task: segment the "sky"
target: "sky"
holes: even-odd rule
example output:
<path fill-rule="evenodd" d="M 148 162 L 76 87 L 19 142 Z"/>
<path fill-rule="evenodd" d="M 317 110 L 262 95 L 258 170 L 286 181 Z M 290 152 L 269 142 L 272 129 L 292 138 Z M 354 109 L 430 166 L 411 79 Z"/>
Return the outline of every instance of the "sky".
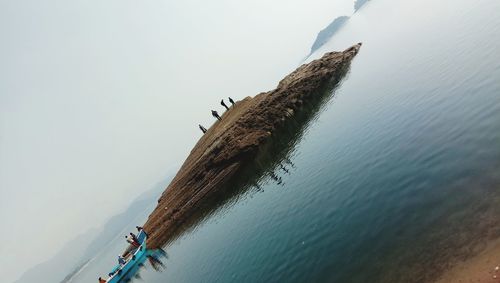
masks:
<path fill-rule="evenodd" d="M 0 0 L 0 224 L 9 230 L 0 234 L 0 273 L 4 282 L 14 281 L 27 269 L 51 257 L 67 242 L 92 228 L 99 227 L 108 219 L 121 211 L 140 194 L 176 171 L 201 135 L 198 124 L 209 127 L 214 121 L 210 114 L 211 108 L 222 112 L 219 100 L 230 96 L 236 100 L 275 88 L 280 79 L 297 67 L 308 52 L 318 32 L 338 16 L 352 14 L 353 0 L 278 0 L 213 1 L 121 0 L 96 1 L 80 0 Z"/>

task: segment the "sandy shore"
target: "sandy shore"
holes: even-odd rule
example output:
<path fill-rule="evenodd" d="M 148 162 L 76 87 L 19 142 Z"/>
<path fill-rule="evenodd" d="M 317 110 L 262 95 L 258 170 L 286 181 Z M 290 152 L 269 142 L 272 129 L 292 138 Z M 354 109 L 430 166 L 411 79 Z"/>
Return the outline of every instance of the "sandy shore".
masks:
<path fill-rule="evenodd" d="M 477 282 L 492 283 L 500 282 L 500 238 L 497 240 L 489 243 L 485 249 L 477 255 L 465 261 L 457 263 L 455 266 L 445 272 L 436 282 L 437 283 Z M 498 266 L 499 270 L 495 270 Z"/>

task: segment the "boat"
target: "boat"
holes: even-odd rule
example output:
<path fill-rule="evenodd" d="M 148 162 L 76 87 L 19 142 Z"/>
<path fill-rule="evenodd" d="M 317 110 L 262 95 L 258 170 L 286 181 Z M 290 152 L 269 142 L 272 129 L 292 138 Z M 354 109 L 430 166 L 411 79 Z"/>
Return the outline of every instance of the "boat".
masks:
<path fill-rule="evenodd" d="M 131 246 L 127 249 L 126 253 L 125 262 L 124 264 L 119 264 L 114 267 L 109 274 L 110 275 L 106 281 L 108 283 L 116 283 L 121 281 L 126 278 L 129 272 L 140 263 L 142 258 L 146 255 L 146 244 L 147 234 L 142 229 L 137 236 L 138 241 L 141 245 L 139 247 L 135 247 Z"/>

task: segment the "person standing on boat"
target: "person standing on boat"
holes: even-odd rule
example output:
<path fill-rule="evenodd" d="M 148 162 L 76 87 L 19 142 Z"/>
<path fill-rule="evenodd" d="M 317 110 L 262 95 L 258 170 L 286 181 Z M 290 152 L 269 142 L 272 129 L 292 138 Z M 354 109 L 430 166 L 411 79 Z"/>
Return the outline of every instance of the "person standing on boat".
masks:
<path fill-rule="evenodd" d="M 142 231 L 147 238 L 148 236 L 148 235 L 144 229 L 142 228 L 144 227 L 136 226 L 137 231 L 140 233 Z"/>
<path fill-rule="evenodd" d="M 130 235 L 132 239 L 136 244 L 140 245 L 139 241 L 135 234 L 131 232 L 130 231 Z"/>
<path fill-rule="evenodd" d="M 106 280 L 101 278 L 101 277 L 98 278 L 99 282 L 100 283 L 106 283 L 107 281 Z"/>
<path fill-rule="evenodd" d="M 130 235 L 126 235 L 128 236 L 125 236 L 127 242 L 135 247 L 139 247 L 141 245 L 136 241 L 134 241 L 133 237 Z"/>
<path fill-rule="evenodd" d="M 125 257 L 123 257 L 120 255 L 118 255 L 118 262 L 120 265 L 124 265 L 126 262 L 124 258 Z"/>

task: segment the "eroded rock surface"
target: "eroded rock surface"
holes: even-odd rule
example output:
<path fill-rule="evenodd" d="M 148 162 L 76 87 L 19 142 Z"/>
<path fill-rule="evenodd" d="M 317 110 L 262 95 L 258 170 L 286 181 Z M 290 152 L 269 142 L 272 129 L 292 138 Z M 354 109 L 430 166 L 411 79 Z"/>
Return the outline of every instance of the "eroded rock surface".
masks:
<path fill-rule="evenodd" d="M 174 237 L 179 227 L 188 220 L 202 203 L 206 199 L 215 194 L 236 175 L 242 166 L 254 158 L 260 147 L 266 143 L 276 130 L 282 126 L 298 112 L 303 105 L 330 85 L 339 82 L 342 78 L 351 61 L 359 51 L 361 42 L 341 52 L 328 52 L 323 57 L 301 66 L 282 80 L 275 89 L 268 92 L 261 93 L 252 98 L 248 97 L 238 102 L 223 115 L 221 121 L 217 121 L 199 140 L 172 181 L 159 199 L 157 207 L 150 215 L 144 227 L 149 233 L 148 245 L 152 248 L 160 247 Z"/>

